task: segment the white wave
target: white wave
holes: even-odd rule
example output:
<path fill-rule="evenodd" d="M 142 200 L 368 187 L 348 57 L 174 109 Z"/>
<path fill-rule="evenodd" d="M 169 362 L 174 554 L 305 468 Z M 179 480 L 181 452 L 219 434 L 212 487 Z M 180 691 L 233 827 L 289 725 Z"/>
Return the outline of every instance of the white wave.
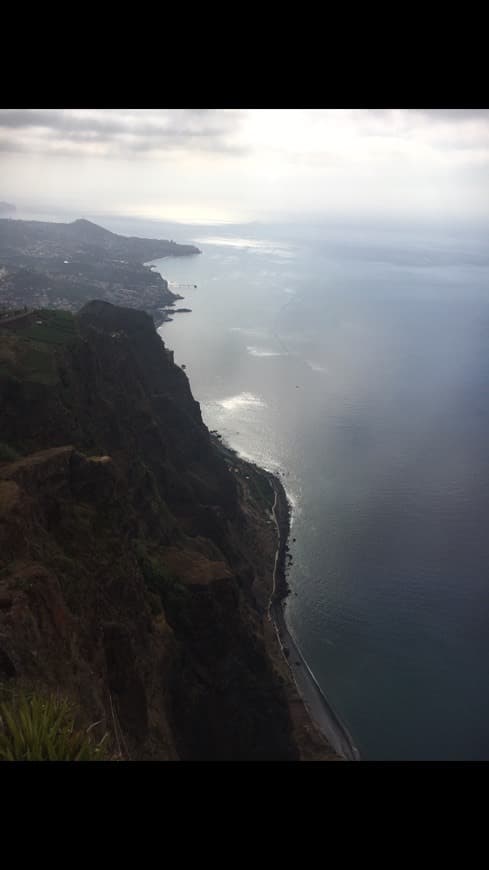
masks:
<path fill-rule="evenodd" d="M 254 346 L 247 346 L 246 351 L 251 355 L 255 357 L 276 357 L 285 355 L 282 352 L 259 348 Z"/>
<path fill-rule="evenodd" d="M 250 453 L 244 449 L 239 444 L 235 443 L 233 447 L 241 458 L 253 463 L 278 477 L 283 485 L 291 510 L 290 515 L 290 523 L 292 528 L 298 516 L 302 513 L 301 500 L 299 495 L 291 490 L 289 483 L 286 478 L 286 473 L 282 464 L 278 461 L 260 452 Z"/>
<path fill-rule="evenodd" d="M 253 453 L 250 453 L 239 444 L 236 444 L 236 450 L 239 456 L 244 459 L 275 475 L 280 476 L 283 474 L 283 467 L 280 462 L 266 454 L 258 450 Z"/>
<path fill-rule="evenodd" d="M 230 327 L 229 331 L 239 333 L 249 337 L 256 337 L 263 338 L 268 336 L 268 333 L 266 329 L 262 327 L 255 328 L 237 327 Z"/>
<path fill-rule="evenodd" d="M 233 412 L 243 407 L 260 408 L 266 407 L 266 404 L 257 396 L 251 393 L 245 392 L 217 401 L 217 404 L 226 410 Z"/>
<path fill-rule="evenodd" d="M 298 499 L 282 479 L 282 483 L 284 487 L 285 492 L 290 505 L 291 510 L 290 515 L 290 524 L 292 528 L 296 519 L 301 514 L 301 510 Z"/>
<path fill-rule="evenodd" d="M 318 372 L 327 373 L 327 369 L 319 364 L 312 361 L 306 361 L 306 365 L 312 370 Z"/>

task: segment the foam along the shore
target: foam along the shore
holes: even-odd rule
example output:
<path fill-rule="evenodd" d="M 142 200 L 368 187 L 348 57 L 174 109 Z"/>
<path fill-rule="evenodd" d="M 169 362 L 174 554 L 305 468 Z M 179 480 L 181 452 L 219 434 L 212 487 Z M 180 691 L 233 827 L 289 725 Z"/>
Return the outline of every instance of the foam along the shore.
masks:
<path fill-rule="evenodd" d="M 279 538 L 278 552 L 275 567 L 272 599 L 269 612 L 277 633 L 281 648 L 289 666 L 298 692 L 312 720 L 334 750 L 343 758 L 350 761 L 360 761 L 360 755 L 346 727 L 341 721 L 322 691 L 296 643 L 288 629 L 284 614 L 283 605 L 289 591 L 285 576 L 285 547 L 289 531 L 290 517 L 290 508 L 285 491 L 281 482 L 275 475 L 266 472 L 276 493 L 274 516 Z"/>
<path fill-rule="evenodd" d="M 360 756 L 346 727 L 330 705 L 290 633 L 286 624 L 282 605 L 289 592 L 285 575 L 286 547 L 290 528 L 291 508 L 285 489 L 280 479 L 276 474 L 257 465 L 251 459 L 240 456 L 238 452 L 225 443 L 214 431 L 211 435 L 213 441 L 225 455 L 236 463 L 243 462 L 254 467 L 256 471 L 267 477 L 275 494 L 273 516 L 277 529 L 278 543 L 275 561 L 269 615 L 273 623 L 282 652 L 287 663 L 299 695 L 311 719 L 333 750 L 342 758 L 353 761 L 360 760 Z"/>
<path fill-rule="evenodd" d="M 309 667 L 288 629 L 285 621 L 282 602 L 278 602 L 271 605 L 270 612 L 279 636 L 280 642 L 295 682 L 298 691 L 313 721 L 335 751 L 346 760 L 355 761 L 360 760 L 360 755 L 347 730 L 325 697 Z"/>

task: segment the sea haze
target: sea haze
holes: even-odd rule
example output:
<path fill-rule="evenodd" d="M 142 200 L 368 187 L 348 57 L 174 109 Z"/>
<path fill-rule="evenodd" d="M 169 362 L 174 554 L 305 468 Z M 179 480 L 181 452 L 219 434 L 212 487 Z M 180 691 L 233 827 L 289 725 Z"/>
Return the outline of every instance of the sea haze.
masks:
<path fill-rule="evenodd" d="M 172 238 L 197 243 L 204 255 L 156 262 L 158 270 L 174 284 L 197 284 L 197 290 L 181 290 L 193 314 L 180 314 L 159 330 L 179 364 L 184 364 L 207 425 L 244 455 L 280 473 L 294 507 L 291 546 L 294 562 L 288 576 L 292 590 L 286 609 L 288 625 L 325 694 L 349 728 L 365 759 L 489 759 L 489 532 L 489 261 L 485 239 L 465 232 L 348 231 L 303 224 L 299 227 L 178 228 Z"/>

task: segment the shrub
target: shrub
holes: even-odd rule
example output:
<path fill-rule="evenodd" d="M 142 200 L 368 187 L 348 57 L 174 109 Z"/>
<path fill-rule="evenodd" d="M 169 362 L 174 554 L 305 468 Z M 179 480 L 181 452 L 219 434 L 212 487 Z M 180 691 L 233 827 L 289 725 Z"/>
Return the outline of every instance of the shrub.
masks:
<path fill-rule="evenodd" d="M 172 627 L 177 623 L 182 626 L 191 627 L 191 621 L 188 612 L 188 608 L 191 597 L 188 589 L 168 571 L 162 561 L 157 557 L 149 555 L 141 541 L 137 547 L 138 561 L 147 589 L 157 597 L 165 609 L 165 613 Z"/>
<path fill-rule="evenodd" d="M 0 462 L 9 462 L 14 461 L 20 458 L 20 454 L 10 446 L 4 442 L 0 442 Z"/>
<path fill-rule="evenodd" d="M 107 734 L 98 744 L 94 743 L 89 733 L 75 728 L 74 721 L 74 708 L 68 700 L 58 697 L 29 696 L 22 693 L 9 701 L 0 703 L 0 761 L 91 761 L 104 760 L 106 757 L 104 745 Z"/>

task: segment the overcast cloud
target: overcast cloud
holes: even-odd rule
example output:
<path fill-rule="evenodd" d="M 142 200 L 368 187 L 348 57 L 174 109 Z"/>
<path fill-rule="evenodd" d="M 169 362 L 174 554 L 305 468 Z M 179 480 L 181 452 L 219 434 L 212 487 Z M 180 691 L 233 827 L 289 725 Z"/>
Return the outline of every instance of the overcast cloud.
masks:
<path fill-rule="evenodd" d="M 299 214 L 381 215 L 478 218 L 489 216 L 489 111 L 468 109 L 412 110 L 222 110 L 206 109 L 138 110 L 101 109 L 93 110 L 0 110 L 0 198 L 16 202 L 22 207 L 67 208 L 90 213 L 116 211 L 177 220 L 236 220 Z"/>
<path fill-rule="evenodd" d="M 0 110 L 0 140 L 4 150 L 57 153 L 61 150 L 82 156 L 98 155 L 110 157 L 134 151 L 147 152 L 177 149 L 230 150 L 241 151 L 239 144 L 232 141 L 232 135 L 240 120 L 239 113 L 231 110 L 223 111 L 195 109 L 164 110 Z"/>

